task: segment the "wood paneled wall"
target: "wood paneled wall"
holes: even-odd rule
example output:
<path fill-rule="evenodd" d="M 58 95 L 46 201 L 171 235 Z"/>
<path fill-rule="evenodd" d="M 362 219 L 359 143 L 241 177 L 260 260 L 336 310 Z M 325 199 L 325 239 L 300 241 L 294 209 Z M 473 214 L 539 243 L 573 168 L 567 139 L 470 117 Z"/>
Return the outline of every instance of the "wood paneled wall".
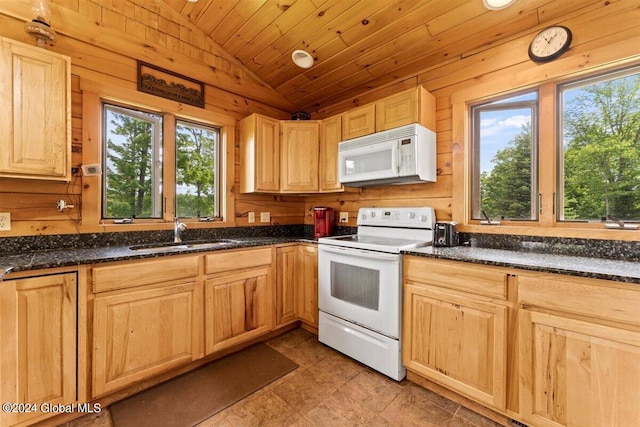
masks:
<path fill-rule="evenodd" d="M 152 2 L 134 1 L 73 1 L 55 0 L 52 5 L 52 26 L 59 34 L 51 50 L 70 56 L 72 63 L 72 166 L 79 166 L 82 162 L 83 137 L 82 94 L 80 87 L 83 80 L 102 83 L 132 91 L 136 89 L 137 59 L 143 60 L 205 82 L 205 109 L 215 114 L 221 114 L 239 119 L 256 112 L 283 119 L 290 118 L 291 105 L 272 89 L 265 86 L 228 55 L 186 22 L 168 8 L 160 8 Z M 103 231 L 103 229 L 80 224 L 80 208 L 83 203 L 99 204 L 99 200 L 83 201 L 81 196 L 82 188 L 82 176 L 76 176 L 70 183 L 0 178 L 0 212 L 10 212 L 12 217 L 12 231 L 0 232 L 0 237 Z M 247 213 L 254 210 L 258 219 L 260 211 L 270 211 L 272 224 L 300 224 L 303 220 L 304 198 L 258 195 L 242 195 L 238 193 L 238 177 L 239 157 L 236 145 L 235 154 L 234 210 L 236 216 L 231 222 L 238 226 L 248 226 Z M 24 31 L 23 26 L 30 10 L 28 0 L 0 3 L 0 35 L 30 44 L 35 42 Z M 76 207 L 61 213 L 56 208 L 56 201 L 62 198 Z M 155 224 L 152 228 L 169 229 L 173 224 Z M 123 232 L 143 227 L 135 225 L 130 227 L 120 227 Z M 193 224 L 198 227 L 212 226 L 207 224 Z M 265 225 L 258 222 L 255 226 Z"/>
<path fill-rule="evenodd" d="M 494 94 L 535 85 L 550 79 L 561 79 L 566 76 L 589 72 L 613 65 L 640 61 L 640 2 L 635 0 L 600 1 L 558 20 L 558 24 L 567 25 L 573 32 L 572 48 L 560 58 L 548 64 L 537 65 L 529 60 L 527 51 L 531 38 L 544 27 L 539 26 L 463 57 L 449 58 L 443 57 L 441 65 L 428 69 L 422 69 L 392 85 L 372 90 L 353 99 L 314 112 L 314 118 L 329 117 L 359 105 L 374 101 L 407 88 L 422 85 L 436 96 L 436 118 L 438 179 L 437 183 L 432 183 L 365 189 L 360 193 L 327 196 L 307 197 L 305 204 L 305 223 L 312 223 L 312 209 L 316 206 L 329 206 L 339 211 L 349 211 L 349 225 L 354 226 L 358 208 L 370 206 L 402 206 L 421 205 L 434 206 L 438 220 L 451 220 L 454 201 L 452 189 L 463 177 L 453 174 L 453 150 L 464 146 L 463 135 L 453 135 L 452 97 L 461 92 L 472 92 Z M 530 234 L 555 235 L 557 230 L 543 230 L 539 228 Z"/>
<path fill-rule="evenodd" d="M 238 152 L 235 157 L 235 223 L 239 226 L 247 225 L 247 212 L 271 211 L 272 224 L 312 223 L 312 207 L 325 205 L 350 214 L 348 225 L 354 226 L 358 208 L 364 206 L 396 206 L 427 205 L 435 207 L 438 220 L 451 219 L 453 210 L 453 189 L 460 177 L 453 174 L 453 151 L 462 141 L 453 132 L 452 96 L 476 86 L 491 88 L 495 83 L 496 93 L 511 88 L 530 86 L 549 79 L 597 69 L 622 60 L 637 60 L 640 52 L 640 2 L 636 0 L 592 2 L 580 11 L 562 17 L 557 23 L 571 27 L 574 38 L 572 48 L 561 58 L 549 64 L 537 65 L 528 60 L 527 49 L 531 39 L 542 27 L 536 27 L 461 57 L 443 57 L 439 65 L 428 70 L 416 65 L 415 74 L 398 77 L 397 83 L 373 89 L 355 98 L 314 112 L 314 118 L 328 117 L 417 85 L 423 85 L 437 98 L 438 183 L 365 188 L 359 192 L 301 197 L 292 196 L 242 195 L 237 193 Z M 176 14 L 148 2 L 138 0 L 102 1 L 53 0 L 54 26 L 59 35 L 53 50 L 71 56 L 73 79 L 73 165 L 80 165 L 83 145 L 82 136 L 82 101 L 80 86 L 83 78 L 135 90 L 136 84 L 135 60 L 139 59 L 206 82 L 206 109 L 240 119 L 253 112 L 287 119 L 290 110 L 288 102 L 262 83 L 233 59 Z M 76 210 L 62 214 L 55 209 L 57 199 L 64 198 L 75 204 L 99 202 L 80 200 L 82 178 L 76 178 L 70 184 L 0 179 L 0 211 L 11 211 L 13 230 L 0 236 L 70 233 L 78 232 Z M 0 3 L 0 35 L 31 43 L 23 29 L 28 1 L 20 1 Z M 157 225 L 168 229 L 170 224 Z"/>

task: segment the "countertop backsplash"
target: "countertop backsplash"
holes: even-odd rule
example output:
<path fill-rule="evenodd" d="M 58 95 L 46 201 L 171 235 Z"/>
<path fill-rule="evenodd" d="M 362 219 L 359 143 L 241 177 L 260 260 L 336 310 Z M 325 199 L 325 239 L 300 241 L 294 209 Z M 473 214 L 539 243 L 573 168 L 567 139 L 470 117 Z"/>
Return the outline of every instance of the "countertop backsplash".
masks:
<path fill-rule="evenodd" d="M 460 245 L 481 248 L 509 250 L 547 254 L 552 254 L 600 258 L 636 262 L 640 261 L 640 242 L 614 240 L 570 238 L 491 234 L 477 233 L 460 233 Z"/>
<path fill-rule="evenodd" d="M 159 230 L 157 231 L 141 231 L 119 232 L 89 233 L 54 235 L 13 237 L 0 238 L 0 255 L 9 255 L 36 251 L 66 249 L 81 249 L 117 246 L 128 246 L 152 243 L 173 241 L 173 230 Z M 245 237 L 280 237 L 307 238 L 313 241 L 313 225 L 272 225 L 272 226 L 216 228 L 188 228 L 183 233 L 183 241 L 191 241 Z M 356 234 L 356 228 L 336 226 L 333 231 L 335 235 Z"/>

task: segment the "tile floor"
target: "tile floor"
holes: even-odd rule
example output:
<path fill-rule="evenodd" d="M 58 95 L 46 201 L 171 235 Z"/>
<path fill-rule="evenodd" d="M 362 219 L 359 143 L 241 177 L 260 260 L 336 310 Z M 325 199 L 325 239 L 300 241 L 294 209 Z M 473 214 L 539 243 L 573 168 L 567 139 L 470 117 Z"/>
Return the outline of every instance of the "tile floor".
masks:
<path fill-rule="evenodd" d="M 453 402 L 408 381 L 396 382 L 318 342 L 316 336 L 302 329 L 297 329 L 271 340 L 268 344 L 300 365 L 297 369 L 201 423 L 197 427 L 290 426 L 300 427 L 313 426 L 402 426 L 439 427 L 443 426 L 470 427 L 498 427 L 499 425 Z M 66 427 L 113 427 L 108 410 L 67 423 Z"/>

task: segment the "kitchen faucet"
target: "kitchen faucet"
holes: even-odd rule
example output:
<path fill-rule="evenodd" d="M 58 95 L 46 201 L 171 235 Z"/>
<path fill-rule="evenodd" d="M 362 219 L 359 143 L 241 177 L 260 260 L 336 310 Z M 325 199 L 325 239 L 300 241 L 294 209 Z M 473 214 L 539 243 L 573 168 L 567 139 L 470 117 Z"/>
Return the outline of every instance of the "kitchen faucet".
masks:
<path fill-rule="evenodd" d="M 176 215 L 174 225 L 174 243 L 178 243 L 182 242 L 182 237 L 181 235 L 183 231 L 187 228 L 186 224 L 180 222 L 178 217 Z"/>

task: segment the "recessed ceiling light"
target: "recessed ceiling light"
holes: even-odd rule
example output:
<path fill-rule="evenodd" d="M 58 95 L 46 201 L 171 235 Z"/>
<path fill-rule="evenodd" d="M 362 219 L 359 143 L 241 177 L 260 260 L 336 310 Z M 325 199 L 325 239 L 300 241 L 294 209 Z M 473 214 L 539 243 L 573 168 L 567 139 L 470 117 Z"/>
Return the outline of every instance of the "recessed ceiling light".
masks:
<path fill-rule="evenodd" d="M 309 68 L 313 65 L 314 61 L 312 56 L 307 52 L 303 50 L 295 50 L 292 54 L 292 59 L 294 63 L 298 66 L 302 68 Z"/>
<path fill-rule="evenodd" d="M 194 3 L 198 2 L 198 0 L 186 0 L 189 2 Z"/>
<path fill-rule="evenodd" d="M 483 0 L 484 6 L 488 9 L 493 10 L 497 10 L 505 8 L 509 6 L 516 1 L 514 0 Z"/>

